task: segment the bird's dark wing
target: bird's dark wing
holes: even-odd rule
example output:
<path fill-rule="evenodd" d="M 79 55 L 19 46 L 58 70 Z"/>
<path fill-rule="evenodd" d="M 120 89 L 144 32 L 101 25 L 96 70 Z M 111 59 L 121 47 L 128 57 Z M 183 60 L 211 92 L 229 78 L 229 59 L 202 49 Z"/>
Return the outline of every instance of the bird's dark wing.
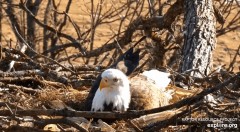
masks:
<path fill-rule="evenodd" d="M 136 51 L 131 54 L 128 54 L 125 56 L 123 62 L 124 60 L 124 64 L 127 68 L 127 71 L 125 73 L 127 76 L 131 74 L 136 68 L 139 64 L 139 59 L 140 61 L 139 55 L 140 51 L 138 48 Z"/>
<path fill-rule="evenodd" d="M 139 49 L 133 53 L 129 54 L 126 55 L 123 59 L 124 60 L 119 61 L 116 66 L 115 68 L 120 70 L 126 74 L 128 76 L 134 71 L 139 64 L 139 55 L 140 51 Z"/>
<path fill-rule="evenodd" d="M 126 57 L 127 56 L 132 56 L 133 54 L 133 47 L 132 47 L 123 54 L 119 56 L 115 63 L 110 66 L 110 68 L 115 68 L 118 64 L 119 62 L 124 60 Z"/>
<path fill-rule="evenodd" d="M 90 111 L 91 109 L 92 102 L 96 92 L 99 87 L 99 86 L 101 79 L 101 74 L 99 74 L 91 88 L 87 97 L 86 100 L 85 104 L 86 110 Z"/>

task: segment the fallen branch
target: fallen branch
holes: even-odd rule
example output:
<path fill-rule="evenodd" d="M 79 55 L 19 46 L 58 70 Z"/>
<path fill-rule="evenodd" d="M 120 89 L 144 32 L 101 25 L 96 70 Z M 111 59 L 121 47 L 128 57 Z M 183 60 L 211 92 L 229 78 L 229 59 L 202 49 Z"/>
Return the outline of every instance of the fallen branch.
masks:
<path fill-rule="evenodd" d="M 0 77 L 18 77 L 29 76 L 36 75 L 43 76 L 44 74 L 44 72 L 42 72 L 39 70 L 26 70 L 22 71 L 18 71 L 10 72 L 6 72 L 0 71 Z"/>
<path fill-rule="evenodd" d="M 139 129 L 139 128 L 143 128 L 150 124 L 151 124 L 161 121 L 167 120 L 176 115 L 177 114 L 181 113 L 184 109 L 187 109 L 185 108 L 179 108 L 181 109 L 174 110 L 170 110 L 157 113 L 153 114 L 145 115 L 138 118 L 136 118 L 132 120 L 130 120 L 131 125 L 132 124 Z"/>
<path fill-rule="evenodd" d="M 19 89 L 25 92 L 34 94 L 38 92 L 40 91 L 38 89 L 34 89 L 22 86 L 18 86 L 13 84 L 5 84 L 1 82 L 0 83 L 0 87 L 2 87 L 12 89 Z"/>
<path fill-rule="evenodd" d="M 55 81 L 65 84 L 67 84 L 69 82 L 68 78 L 65 77 L 60 75 L 60 73 L 53 71 L 52 70 L 46 71 L 48 69 L 45 69 L 45 72 L 43 72 L 40 70 L 28 70 L 22 71 L 8 72 L 4 72 L 0 71 L 0 77 L 18 77 L 29 76 L 36 75 L 49 77 Z"/>
<path fill-rule="evenodd" d="M 48 124 L 56 124 L 60 123 L 65 124 L 72 126 L 76 128 L 82 132 L 86 132 L 88 131 L 85 127 L 84 129 L 85 124 L 92 123 L 87 120 L 88 119 L 77 117 L 79 118 L 72 118 L 68 117 L 64 118 L 48 119 L 43 119 L 39 118 L 38 120 L 36 119 L 29 118 L 13 117 L 0 117 L 0 119 L 4 119 L 15 120 L 21 122 L 19 121 L 24 122 L 31 122 L 35 124 L 37 124 L 41 126 L 44 126 Z M 87 129 L 89 127 L 88 125 Z"/>
<path fill-rule="evenodd" d="M 67 64 L 64 65 L 64 66 L 73 70 L 78 71 L 101 71 L 102 69 L 106 69 L 106 67 L 104 66 L 90 65 L 83 65 L 85 64 L 81 65 L 74 65 L 74 66 Z M 65 70 L 63 69 L 62 68 L 57 65 L 49 63 L 50 64 L 42 65 L 48 67 L 52 69 L 54 69 L 61 68 L 61 70 Z"/>
<path fill-rule="evenodd" d="M 192 108 L 188 108 L 185 110 L 181 111 L 181 112 L 176 114 L 170 118 L 166 120 L 161 121 L 151 124 L 150 124 L 142 129 L 145 130 L 143 131 L 150 132 L 160 130 L 160 129 L 172 124 L 172 125 L 177 124 L 176 119 L 180 118 L 178 117 L 183 117 L 183 115 L 185 115 L 190 112 L 193 112 L 189 110 L 191 109 L 192 110 L 196 109 L 195 110 L 199 107 L 201 103 L 196 103 L 196 104 L 191 107 Z"/>

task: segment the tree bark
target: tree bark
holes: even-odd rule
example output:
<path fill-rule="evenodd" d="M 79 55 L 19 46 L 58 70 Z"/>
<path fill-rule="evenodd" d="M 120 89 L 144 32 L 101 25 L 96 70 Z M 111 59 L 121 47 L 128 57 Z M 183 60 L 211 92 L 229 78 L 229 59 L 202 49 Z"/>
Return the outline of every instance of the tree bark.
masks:
<path fill-rule="evenodd" d="M 16 14 L 15 16 L 16 12 L 14 10 L 12 4 L 13 6 L 13 2 L 14 1 L 10 0 L 5 1 L 7 2 L 7 6 L 6 10 L 5 8 L 3 8 L 8 16 L 8 17 L 10 21 L 11 27 L 18 41 L 22 43 L 23 42 L 19 35 L 18 36 L 18 32 L 21 36 L 23 36 L 23 32 L 20 27 L 19 22 L 20 24 L 19 19 L 18 21 Z"/>
<path fill-rule="evenodd" d="M 192 69 L 198 69 L 196 70 L 191 70 L 193 71 L 189 74 L 196 77 L 204 77 L 201 75 L 208 75 L 210 72 L 212 65 L 212 51 L 214 50 L 216 41 L 216 32 L 215 25 L 216 21 L 214 15 L 213 4 L 212 0 L 186 0 L 184 1 L 185 19 L 184 21 L 185 25 L 184 44 L 182 53 L 183 55 L 183 59 L 181 67 L 181 72 Z"/>
<path fill-rule="evenodd" d="M 30 46 L 35 50 L 36 50 L 35 37 L 35 31 L 36 33 L 35 26 L 35 22 L 33 17 L 29 14 L 27 14 L 27 41 Z M 35 2 L 32 0 L 28 0 L 26 4 L 28 9 L 36 16 L 36 15 L 38 11 L 40 3 L 41 5 L 42 0 L 35 0 Z M 34 54 L 29 50 L 28 49 L 26 53 L 31 56 L 32 55 Z"/>
<path fill-rule="evenodd" d="M 0 41 L 2 44 L 2 20 L 3 16 L 2 7 L 2 0 L 0 2 L 1 2 L 0 5 Z M 0 56 L 1 56 L 1 55 L 0 54 Z"/>
<path fill-rule="evenodd" d="M 50 33 L 45 26 L 43 29 L 43 55 L 48 56 L 48 55 L 49 54 L 44 52 L 48 50 L 48 42 L 50 37 Z M 50 21 L 49 18 L 51 16 L 50 12 L 51 10 L 52 0 L 48 0 L 47 5 L 45 9 L 44 18 L 44 24 L 47 25 L 48 25 L 49 21 Z"/>

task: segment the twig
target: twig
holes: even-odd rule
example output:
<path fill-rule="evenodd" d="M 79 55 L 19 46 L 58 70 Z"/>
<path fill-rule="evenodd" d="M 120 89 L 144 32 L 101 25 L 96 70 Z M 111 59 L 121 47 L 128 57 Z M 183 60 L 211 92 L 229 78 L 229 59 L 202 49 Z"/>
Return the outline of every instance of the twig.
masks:
<path fill-rule="evenodd" d="M 138 71 L 142 69 L 150 60 L 149 57 L 143 64 L 138 67 L 137 67 L 135 71 Z"/>
<path fill-rule="evenodd" d="M 132 125 L 134 127 L 137 132 L 143 132 L 143 130 L 136 125 L 132 120 L 129 121 L 130 125 Z"/>
<path fill-rule="evenodd" d="M 37 88 L 36 90 L 34 89 L 22 86 L 18 86 L 13 84 L 5 84 L 0 82 L 0 87 L 6 87 L 12 89 L 19 89 L 25 92 L 31 93 L 34 94 L 39 92 L 39 91 Z"/>
<path fill-rule="evenodd" d="M 206 105 L 208 109 L 215 111 L 213 112 L 218 112 L 219 114 L 223 113 L 228 114 L 232 114 L 237 111 L 237 109 L 233 109 L 233 108 L 238 106 L 238 103 L 233 103 L 235 104 L 231 104 L 224 108 L 220 109 L 221 108 L 216 108 L 208 104 L 204 104 Z M 232 107 L 233 111 L 228 110 L 231 109 Z"/>
<path fill-rule="evenodd" d="M 37 24 L 42 27 L 45 28 L 50 31 L 54 33 L 58 34 L 58 36 L 63 37 L 69 40 L 74 43 L 77 42 L 74 38 L 69 35 L 59 32 L 53 28 L 45 24 L 44 24 L 37 19 L 34 14 L 31 13 L 33 12 L 29 11 L 29 10 L 23 2 L 20 2 L 22 3 L 18 6 L 25 11 L 30 15 L 31 15 Z M 80 45 L 82 44 L 79 44 L 80 52 L 81 50 L 82 54 L 85 54 L 84 48 Z"/>
<path fill-rule="evenodd" d="M 158 122 L 153 124 L 149 124 L 149 125 L 143 128 L 143 130 L 147 132 L 151 132 L 159 130 L 162 128 L 163 128 L 171 124 L 177 124 L 175 123 L 177 118 L 181 117 L 189 112 L 189 109 L 185 109 L 187 110 L 181 111 L 181 112 L 176 114 L 169 119 L 161 121 Z M 199 107 L 201 103 L 196 103 L 195 105 L 190 108 L 191 109 L 195 109 Z"/>
<path fill-rule="evenodd" d="M 217 21 L 222 25 L 225 23 L 225 19 L 224 18 L 221 11 L 214 5 L 216 4 L 213 4 L 214 14 L 215 16 Z"/>
<path fill-rule="evenodd" d="M 183 1 L 184 0 L 179 0 L 169 8 L 168 12 L 162 17 L 160 17 L 158 16 L 146 19 L 139 17 L 136 19 L 131 23 L 130 23 L 128 27 L 124 33 L 123 37 L 121 37 L 118 41 L 119 45 L 123 48 L 125 44 L 126 46 L 131 40 L 133 33 L 137 30 L 138 26 L 142 25 L 149 26 L 152 28 L 166 29 L 171 30 L 171 25 L 174 21 L 176 17 L 177 16 L 181 14 L 183 10 L 183 5 L 182 7 Z M 86 55 L 80 54 L 73 55 L 68 57 L 69 58 L 63 58 L 58 61 L 65 61 L 71 58 L 84 57 L 92 57 L 97 56 L 103 53 L 111 50 L 115 48 L 115 43 L 117 42 L 112 42 L 114 43 L 107 44 L 97 49 L 92 50 L 86 53 Z"/>
<path fill-rule="evenodd" d="M 101 66 L 104 61 L 106 60 L 110 53 L 108 52 L 106 53 L 105 54 L 102 58 L 98 63 L 97 65 Z"/>
<path fill-rule="evenodd" d="M 44 126 L 48 124 L 66 124 L 70 126 L 74 127 L 82 132 L 88 132 L 88 129 L 92 127 L 91 122 L 84 118 L 78 117 L 74 118 L 76 117 L 68 117 L 47 119 L 45 119 L 40 118 L 36 119 L 23 117 L 13 116 L 15 117 L 11 116 L 11 117 L 6 116 L 2 116 L 4 117 L 0 117 L 0 119 L 4 119 L 13 120 L 24 122 L 31 122 L 35 124 L 40 126 Z"/>
<path fill-rule="evenodd" d="M 42 72 L 39 70 L 23 70 L 25 71 L 21 71 L 9 72 L 4 72 L 0 71 L 0 77 L 17 77 L 28 76 L 35 75 L 44 76 L 44 72 Z"/>
<path fill-rule="evenodd" d="M 38 55 L 39 56 L 43 57 L 43 58 L 48 60 L 52 62 L 53 62 L 61 67 L 62 67 L 67 70 L 71 72 L 73 74 L 77 74 L 75 72 L 70 69 L 63 66 L 63 65 L 52 59 L 43 55 L 39 54 L 33 49 L 28 45 L 28 44 L 19 33 L 16 27 L 14 27 L 16 31 L 16 32 L 19 36 L 19 39 L 20 37 L 23 42 L 28 48 L 29 49 L 34 53 Z"/>
<path fill-rule="evenodd" d="M 90 57 L 98 56 L 104 52 L 107 52 L 115 48 L 116 46 L 116 42 L 112 42 L 112 43 L 104 45 L 101 47 L 97 49 L 92 50 L 86 53 L 86 55 L 78 54 L 70 56 L 67 58 L 65 58 L 59 59 L 59 62 L 68 60 L 70 58 L 85 57 L 89 58 Z M 119 45 L 122 47 L 125 45 L 127 45 L 130 41 L 131 43 L 131 38 L 138 25 L 140 25 L 141 21 L 141 20 L 138 19 L 136 20 L 131 24 L 130 25 L 126 32 L 125 31 L 125 35 L 118 40 Z"/>
<path fill-rule="evenodd" d="M 154 8 L 153 1 L 152 0 L 148 0 L 148 5 L 150 16 L 151 18 L 153 16 L 155 11 Z"/>
<path fill-rule="evenodd" d="M 103 66 L 91 65 L 75 65 L 72 67 L 71 65 L 67 64 L 64 65 L 64 66 L 71 69 L 72 68 L 76 70 L 77 71 L 100 71 L 107 68 L 108 67 Z M 43 64 L 43 66 L 49 67 L 51 69 L 55 69 L 60 68 L 56 65 L 52 64 Z M 61 71 L 65 69 L 60 69 Z"/>
<path fill-rule="evenodd" d="M 226 88 L 227 93 L 228 93 L 237 97 L 240 97 L 240 91 L 234 91 L 228 88 Z"/>
<path fill-rule="evenodd" d="M 70 81 L 65 77 L 60 76 L 60 73 L 50 70 L 50 71 L 43 72 L 39 70 L 24 70 L 26 71 L 22 71 L 8 72 L 4 72 L 0 71 L 0 77 L 16 77 L 29 76 L 34 75 L 45 76 L 49 77 L 54 80 L 58 82 L 60 82 L 64 84 L 66 84 Z"/>
<path fill-rule="evenodd" d="M 85 122 L 83 121 L 78 118 L 71 118 L 67 117 L 66 120 L 66 122 L 67 124 L 76 128 L 82 132 L 88 132 L 88 128 L 89 126 L 86 128 L 85 128 L 83 123 Z"/>
<path fill-rule="evenodd" d="M 20 53 L 23 53 L 24 54 L 25 50 L 26 52 L 27 46 L 24 44 L 20 44 Z M 8 72 L 11 71 L 14 66 L 15 62 L 16 61 L 11 61 L 9 65 L 9 69 L 7 70 Z M 18 55 L 14 55 L 15 58 L 19 58 L 19 56 Z M 18 33 L 17 30 L 16 33 Z"/>
<path fill-rule="evenodd" d="M 120 53 L 121 56 L 123 54 L 123 50 L 121 46 L 119 44 L 116 38 L 114 39 L 116 43 L 114 44 L 116 44 L 116 48 L 119 49 Z"/>
<path fill-rule="evenodd" d="M 78 46 L 78 42 L 71 42 L 73 43 L 68 43 L 59 45 L 57 44 L 56 46 L 52 47 L 49 49 L 42 52 L 41 54 L 45 54 L 53 52 L 60 52 L 69 47 L 72 47 L 77 48 Z"/>
<path fill-rule="evenodd" d="M 12 114 L 13 116 L 14 113 L 7 103 L 5 103 L 5 105 Z"/>
<path fill-rule="evenodd" d="M 162 121 L 167 120 L 180 113 L 186 109 L 186 107 L 184 107 L 179 109 L 173 110 L 169 110 L 157 113 L 145 115 L 138 118 L 136 118 L 130 121 L 133 123 L 139 128 L 143 128 L 149 126 L 151 124 Z"/>
<path fill-rule="evenodd" d="M 233 59 L 230 64 L 227 70 L 227 71 L 232 71 L 234 67 L 233 68 L 234 64 L 235 62 L 236 64 L 236 60 L 239 55 L 240 57 L 240 43 L 238 47 L 238 48 L 234 57 L 233 58 Z M 230 70 L 230 69 L 231 69 L 232 70 Z"/>

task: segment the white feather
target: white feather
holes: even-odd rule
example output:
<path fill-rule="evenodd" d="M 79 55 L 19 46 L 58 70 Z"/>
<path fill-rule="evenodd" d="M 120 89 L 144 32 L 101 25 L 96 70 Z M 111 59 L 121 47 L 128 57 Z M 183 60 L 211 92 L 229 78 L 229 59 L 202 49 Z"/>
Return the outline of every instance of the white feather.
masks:
<path fill-rule="evenodd" d="M 118 80 L 118 82 L 108 88 L 104 88 L 101 90 L 98 88 L 95 95 L 93 99 L 92 106 L 91 110 L 94 111 L 99 111 L 97 110 L 103 111 L 104 109 L 104 103 L 108 104 L 113 103 L 113 107 L 115 107 L 117 111 L 126 111 L 129 107 L 129 105 L 131 98 L 130 90 L 129 81 L 127 77 L 124 73 L 119 70 L 115 69 L 108 69 L 101 74 L 102 78 L 106 78 L 110 79 L 117 78 Z"/>
<path fill-rule="evenodd" d="M 155 70 L 146 71 L 145 70 L 142 74 L 148 78 L 150 80 L 154 81 L 156 85 L 164 91 L 165 91 L 166 88 L 169 84 L 171 80 L 169 77 L 170 73 L 163 72 L 153 69 Z"/>
<path fill-rule="evenodd" d="M 91 111 L 99 111 L 97 110 L 102 111 L 103 111 L 104 107 L 104 105 L 103 105 L 105 101 L 104 94 L 103 90 L 105 89 L 102 90 L 101 92 L 99 89 L 99 87 L 96 92 L 93 100 L 92 105 Z"/>
<path fill-rule="evenodd" d="M 204 95 L 204 100 L 203 101 L 210 104 L 210 105 L 215 106 L 217 104 L 218 104 L 214 97 L 212 96 L 214 95 L 209 94 L 205 96 Z"/>

